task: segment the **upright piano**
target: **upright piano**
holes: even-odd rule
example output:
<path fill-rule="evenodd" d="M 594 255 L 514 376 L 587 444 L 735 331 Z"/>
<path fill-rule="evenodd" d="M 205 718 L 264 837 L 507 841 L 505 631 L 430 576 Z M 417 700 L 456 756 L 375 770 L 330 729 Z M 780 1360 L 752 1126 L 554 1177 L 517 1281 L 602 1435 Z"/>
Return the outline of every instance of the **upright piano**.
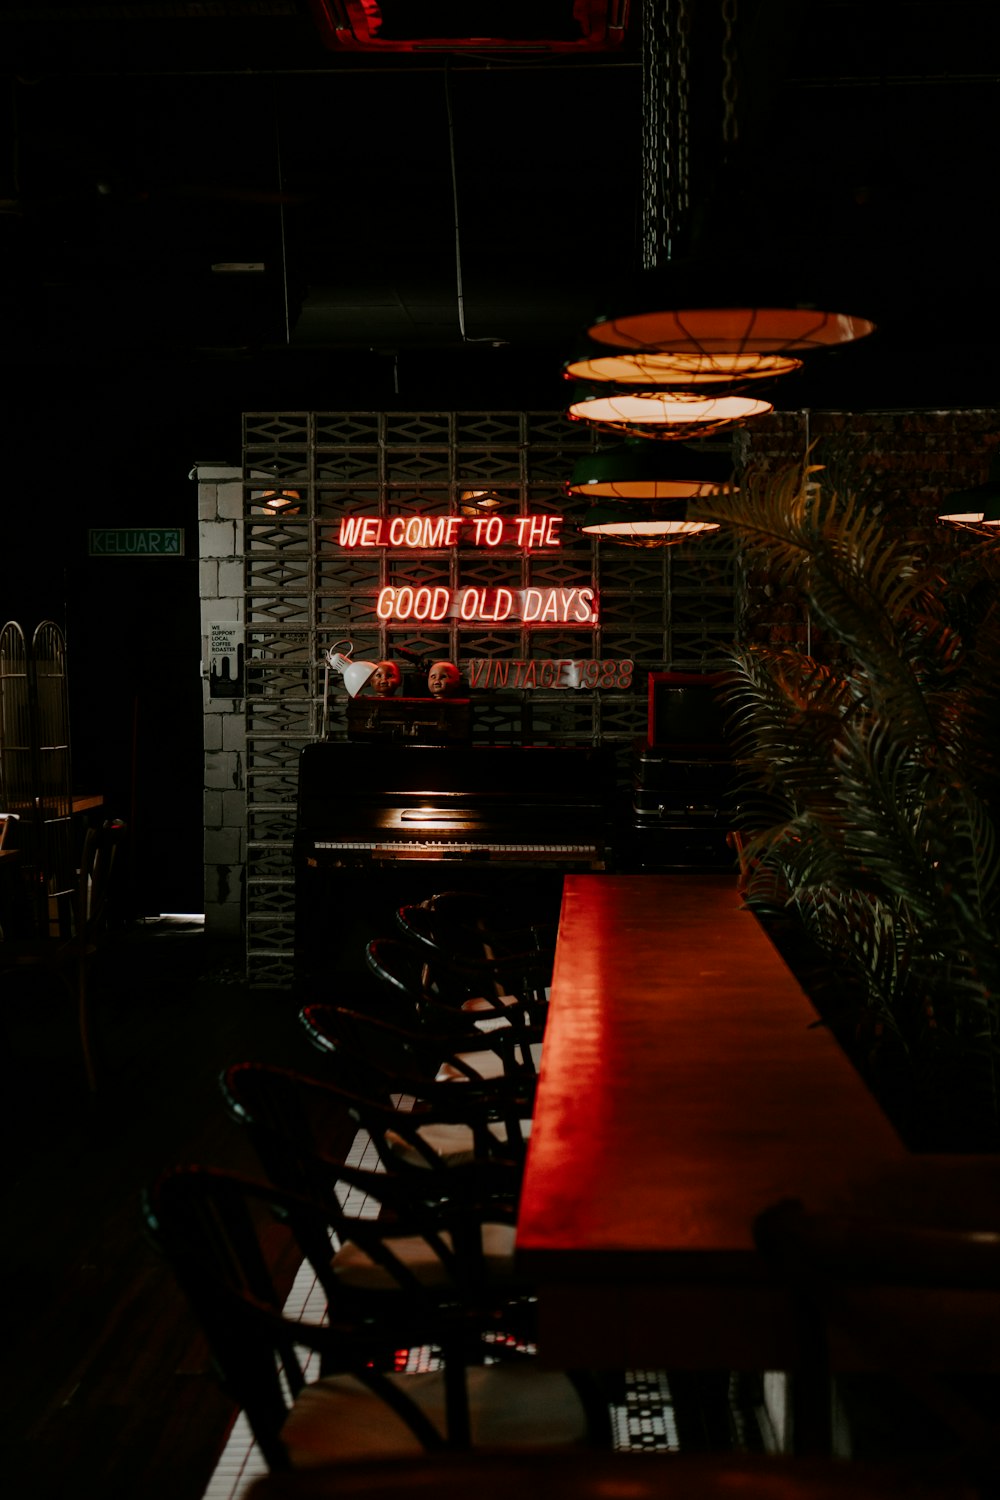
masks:
<path fill-rule="evenodd" d="M 331 973 L 347 944 L 356 953 L 371 937 L 391 931 L 395 907 L 445 889 L 478 890 L 531 903 L 541 915 L 557 921 L 563 874 L 570 872 L 600 872 L 612 866 L 617 783 L 614 752 L 610 748 L 405 745 L 397 742 L 321 741 L 304 746 L 299 759 L 296 831 L 293 848 L 296 876 L 296 950 L 299 977 Z"/>

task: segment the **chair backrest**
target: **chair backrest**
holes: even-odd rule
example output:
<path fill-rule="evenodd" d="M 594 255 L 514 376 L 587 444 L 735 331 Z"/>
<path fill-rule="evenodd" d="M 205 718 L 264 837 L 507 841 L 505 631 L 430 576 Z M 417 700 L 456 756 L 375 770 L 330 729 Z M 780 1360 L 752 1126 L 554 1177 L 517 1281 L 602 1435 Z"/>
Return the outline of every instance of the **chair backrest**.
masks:
<path fill-rule="evenodd" d="M 349 1115 L 345 1095 L 336 1088 L 288 1069 L 264 1063 L 242 1062 L 226 1067 L 220 1077 L 220 1087 L 230 1116 L 248 1131 L 257 1153 L 270 1179 L 285 1189 L 317 1198 L 328 1206 L 335 1224 L 341 1211 L 331 1171 L 340 1167 L 351 1148 L 358 1127 Z"/>
<path fill-rule="evenodd" d="M 248 1129 L 268 1175 L 281 1184 L 325 1198 L 331 1193 L 330 1166 L 339 1164 L 343 1154 L 340 1149 L 346 1132 L 354 1137 L 359 1129 L 366 1131 L 384 1171 L 391 1171 L 396 1163 L 384 1136 L 395 1124 L 398 1110 L 388 1097 L 364 1094 L 334 1081 L 310 1079 L 303 1085 L 302 1075 L 266 1064 L 241 1063 L 225 1068 L 219 1083 L 231 1116 Z"/>
<path fill-rule="evenodd" d="M 453 1051 L 453 1038 L 414 1025 L 404 1026 L 382 1016 L 329 1004 L 317 1003 L 304 1007 L 299 1017 L 313 1045 L 325 1057 L 330 1078 L 346 1087 L 389 1102 L 393 1093 L 417 1093 L 435 1080 L 443 1059 Z"/>
<path fill-rule="evenodd" d="M 484 1222 L 508 1222 L 511 1215 L 495 1194 L 500 1179 L 495 1175 L 466 1173 L 457 1186 L 453 1171 L 407 1173 L 389 1153 L 379 1171 L 346 1164 L 344 1158 L 345 1125 L 350 1116 L 367 1118 L 372 1125 L 398 1123 L 398 1111 L 385 1111 L 356 1095 L 295 1071 L 264 1063 L 245 1062 L 229 1066 L 219 1080 L 231 1116 L 247 1129 L 266 1173 L 279 1188 L 320 1204 L 340 1242 L 352 1241 L 386 1272 L 390 1285 L 410 1300 L 409 1319 L 438 1309 L 441 1289 L 449 1299 L 476 1293 L 483 1274 L 482 1242 L 472 1231 Z M 436 1291 L 428 1303 L 426 1289 L 394 1247 L 401 1237 L 423 1241 L 425 1259 L 437 1262 Z"/>
<path fill-rule="evenodd" d="M 405 1107 L 388 1079 L 377 1091 L 366 1093 L 360 1084 L 342 1075 L 322 1082 L 338 1093 L 349 1118 L 368 1135 L 379 1158 L 387 1169 L 419 1172 L 422 1190 L 429 1191 L 427 1170 L 447 1172 L 447 1191 L 459 1191 L 454 1160 L 446 1156 L 427 1135 L 428 1126 L 464 1126 L 469 1145 L 461 1149 L 462 1161 L 472 1171 L 488 1169 L 497 1178 L 492 1192 L 510 1197 L 519 1189 L 534 1094 L 534 1076 L 460 1082 L 429 1082 L 411 1077 L 407 1082 Z M 307 1029 L 322 1051 L 328 1024 L 322 1006 L 305 1007 L 302 1016 Z"/>
<path fill-rule="evenodd" d="M 114 819 L 86 829 L 77 876 L 73 921 L 73 934 L 77 941 L 95 947 L 106 932 L 123 866 L 123 847 L 127 830 L 123 820 Z"/>
<path fill-rule="evenodd" d="M 477 891 L 444 889 L 427 897 L 422 904 L 444 917 L 472 927 L 486 935 L 489 941 L 503 942 L 519 950 L 533 948 L 548 954 L 553 954 L 558 928 L 558 911 L 549 916 L 539 912 L 534 894 L 523 904 L 518 903 L 515 895 L 500 897 L 496 894 Z"/>
<path fill-rule="evenodd" d="M 287 1456 L 279 1434 L 292 1403 L 306 1381 L 306 1359 L 301 1351 L 317 1345 L 314 1330 L 284 1317 L 282 1300 L 271 1271 L 272 1256 L 264 1252 L 262 1224 L 275 1225 L 286 1204 L 280 1192 L 207 1167 L 192 1166 L 169 1170 L 142 1196 L 146 1230 L 167 1259 L 209 1343 L 216 1370 L 224 1389 L 246 1414 L 265 1459 L 272 1468 L 287 1467 Z M 308 1222 L 304 1214 L 295 1219 L 288 1215 L 279 1230 L 286 1243 Z M 315 1269 L 320 1280 L 327 1274 L 318 1254 Z M 324 1253 L 329 1261 L 329 1238 Z"/>
<path fill-rule="evenodd" d="M 273 1470 L 289 1467 L 281 1430 L 296 1398 L 322 1369 L 323 1375 L 350 1374 L 387 1403 L 426 1448 L 441 1448 L 446 1440 L 404 1394 L 386 1379 L 392 1368 L 381 1361 L 384 1357 L 385 1334 L 339 1316 L 338 1290 L 331 1268 L 332 1246 L 330 1227 L 318 1205 L 269 1185 L 205 1166 L 178 1166 L 163 1174 L 142 1196 L 146 1231 L 167 1259 L 207 1339 L 221 1384 L 246 1414 L 264 1458 Z M 310 1266 L 335 1311 L 322 1323 L 285 1309 L 271 1267 L 294 1247 Z"/>
<path fill-rule="evenodd" d="M 467 974 L 458 973 L 440 958 L 432 962 L 430 953 L 400 939 L 391 937 L 377 937 L 368 942 L 365 949 L 365 961 L 368 969 L 380 983 L 396 1005 L 409 1004 L 417 1014 L 426 1003 L 447 1005 L 456 1009 L 475 993 L 475 985 Z"/>
<path fill-rule="evenodd" d="M 545 986 L 551 977 L 552 958 L 533 944 L 530 934 L 520 929 L 513 939 L 511 933 L 492 932 L 484 926 L 442 912 L 427 904 L 406 904 L 396 910 L 396 925 L 405 940 L 421 952 L 434 977 L 440 982 L 439 971 L 443 968 L 455 978 L 487 994 L 510 994 L 543 1003 Z"/>

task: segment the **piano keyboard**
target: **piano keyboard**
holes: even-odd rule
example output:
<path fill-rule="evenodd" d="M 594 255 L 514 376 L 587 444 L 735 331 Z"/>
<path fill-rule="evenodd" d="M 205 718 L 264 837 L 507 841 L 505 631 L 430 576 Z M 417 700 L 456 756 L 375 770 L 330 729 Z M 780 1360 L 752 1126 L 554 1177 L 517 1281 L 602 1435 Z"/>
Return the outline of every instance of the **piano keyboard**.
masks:
<path fill-rule="evenodd" d="M 367 855 L 376 860 L 480 859 L 499 860 L 558 860 L 562 859 L 595 861 L 601 858 L 600 850 L 593 844 L 558 843 L 547 845 L 449 839 L 407 839 L 398 841 L 352 840 L 313 840 L 313 850 L 348 855 Z"/>

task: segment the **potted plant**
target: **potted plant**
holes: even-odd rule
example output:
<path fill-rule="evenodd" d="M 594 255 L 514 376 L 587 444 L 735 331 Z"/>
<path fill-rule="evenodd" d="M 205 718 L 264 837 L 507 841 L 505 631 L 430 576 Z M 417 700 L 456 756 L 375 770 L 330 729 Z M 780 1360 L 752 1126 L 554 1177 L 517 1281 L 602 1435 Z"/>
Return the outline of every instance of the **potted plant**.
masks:
<path fill-rule="evenodd" d="M 747 638 L 734 650 L 727 706 L 740 783 L 739 822 L 747 900 L 763 916 L 830 1025 L 914 1149 L 1000 1149 L 1000 843 L 996 822 L 1000 792 L 1000 548 L 986 542 L 963 548 L 941 527 L 933 539 L 836 476 L 836 464 L 821 465 L 805 461 L 743 475 L 739 490 L 699 503 L 698 516 L 723 523 L 733 533 L 746 573 L 781 600 L 802 605 L 807 626 L 804 641 Z"/>

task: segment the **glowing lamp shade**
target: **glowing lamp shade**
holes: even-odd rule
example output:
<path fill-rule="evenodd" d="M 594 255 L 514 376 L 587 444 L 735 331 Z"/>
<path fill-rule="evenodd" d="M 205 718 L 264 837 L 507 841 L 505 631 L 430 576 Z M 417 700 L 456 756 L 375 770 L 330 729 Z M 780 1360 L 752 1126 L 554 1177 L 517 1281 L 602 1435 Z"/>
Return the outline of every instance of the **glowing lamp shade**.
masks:
<path fill-rule="evenodd" d="M 568 495 L 585 495 L 592 500 L 677 500 L 718 494 L 730 481 L 732 465 L 729 456 L 722 452 L 701 453 L 680 443 L 661 444 L 639 437 L 577 459 L 566 487 Z"/>
<path fill-rule="evenodd" d="M 570 419 L 586 422 L 602 430 L 669 439 L 682 439 L 708 435 L 750 418 L 773 410 L 773 403 L 747 396 L 732 394 L 709 395 L 677 390 L 653 390 L 633 391 L 598 386 L 577 387 L 565 412 Z"/>
<path fill-rule="evenodd" d="M 766 380 L 794 372 L 802 367 L 802 360 L 786 355 L 745 352 L 706 354 L 688 352 L 632 351 L 607 348 L 602 351 L 596 344 L 593 351 L 568 360 L 563 367 L 564 378 L 587 382 L 607 382 L 638 387 L 662 385 L 677 388 L 700 388 L 725 384 L 734 390 L 756 381 Z"/>
<path fill-rule="evenodd" d="M 737 372 L 742 365 L 758 370 L 758 378 L 784 373 L 780 362 L 813 351 L 833 348 L 853 342 L 874 332 L 875 324 L 865 318 L 804 307 L 734 306 L 666 307 L 657 311 L 638 311 L 619 316 L 598 318 L 587 330 L 590 339 L 617 350 L 670 353 L 695 361 L 702 372 L 715 370 L 717 379 Z"/>
<path fill-rule="evenodd" d="M 719 530 L 719 524 L 688 519 L 686 501 L 637 506 L 606 504 L 591 507 L 581 523 L 581 532 L 619 545 L 638 548 L 666 547 Z"/>
<path fill-rule="evenodd" d="M 946 510 L 939 514 L 939 520 L 960 528 L 974 532 L 995 540 L 1000 540 L 1000 452 L 991 461 L 988 479 L 980 485 L 952 492 L 945 499 Z"/>
<path fill-rule="evenodd" d="M 350 697 L 355 697 L 365 685 L 377 667 L 377 663 L 365 660 L 354 660 L 350 654 L 354 648 L 350 642 L 339 642 L 325 654 L 325 663 L 329 669 L 339 672 L 342 676 L 345 687 Z M 346 654 L 338 651 L 336 646 L 346 646 Z"/>

